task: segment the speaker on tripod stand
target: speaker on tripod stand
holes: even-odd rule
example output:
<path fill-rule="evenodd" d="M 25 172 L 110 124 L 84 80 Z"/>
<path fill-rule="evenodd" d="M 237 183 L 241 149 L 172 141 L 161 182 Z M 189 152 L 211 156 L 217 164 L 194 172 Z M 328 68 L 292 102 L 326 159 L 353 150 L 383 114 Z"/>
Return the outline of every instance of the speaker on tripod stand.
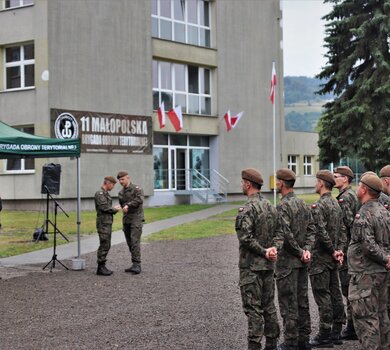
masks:
<path fill-rule="evenodd" d="M 60 194 L 60 185 L 61 165 L 59 164 L 50 163 L 48 164 L 43 165 L 42 174 L 42 178 L 41 193 L 46 195 L 49 190 L 50 195 L 51 194 L 58 195 Z"/>

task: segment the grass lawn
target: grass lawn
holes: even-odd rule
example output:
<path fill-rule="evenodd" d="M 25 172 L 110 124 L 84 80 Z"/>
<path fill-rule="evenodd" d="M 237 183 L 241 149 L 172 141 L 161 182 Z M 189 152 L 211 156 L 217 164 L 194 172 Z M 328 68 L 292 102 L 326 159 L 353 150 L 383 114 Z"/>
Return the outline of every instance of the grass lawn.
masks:
<path fill-rule="evenodd" d="M 36 228 L 41 226 L 45 221 L 45 213 L 34 212 L 30 211 L 8 211 L 6 210 L 1 212 L 0 246 L 0 258 L 16 255 L 53 246 L 52 235 L 49 235 L 49 241 L 32 241 L 33 234 Z M 145 222 L 149 223 L 163 219 L 186 214 L 211 207 L 211 205 L 181 205 L 145 208 Z M 60 211 L 57 216 L 57 228 L 71 241 L 77 240 L 77 212 L 69 212 L 69 219 Z M 80 232 L 82 236 L 95 233 L 96 231 L 96 211 L 82 211 L 81 218 Z M 114 217 L 113 231 L 121 229 L 121 213 Z M 61 244 L 68 243 L 58 234 L 57 244 Z M 49 219 L 53 222 L 55 221 L 50 212 Z M 53 232 L 52 228 L 49 225 L 49 232 Z"/>

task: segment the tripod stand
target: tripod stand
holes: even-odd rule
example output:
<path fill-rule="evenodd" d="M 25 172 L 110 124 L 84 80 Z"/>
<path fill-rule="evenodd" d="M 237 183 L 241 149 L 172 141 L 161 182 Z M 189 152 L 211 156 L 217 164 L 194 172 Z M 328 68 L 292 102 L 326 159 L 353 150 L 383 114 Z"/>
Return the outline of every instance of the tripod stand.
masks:
<path fill-rule="evenodd" d="M 67 270 L 68 270 L 68 266 L 67 268 L 61 261 L 57 259 L 56 249 L 57 237 L 57 233 L 59 233 L 65 240 L 69 242 L 69 241 L 63 233 L 58 229 L 57 224 L 57 218 L 58 208 L 60 208 L 63 213 L 68 217 L 70 216 L 65 212 L 65 211 L 59 204 L 52 196 L 49 191 L 49 190 L 45 184 L 45 188 L 47 193 L 47 208 L 45 224 L 45 231 L 48 235 L 49 225 L 49 224 L 53 227 L 54 231 L 53 230 L 54 237 L 53 254 L 52 258 L 43 268 L 43 270 L 48 266 L 51 264 L 50 269 L 51 273 L 53 268 L 55 268 L 55 265 L 56 261 Z M 48 216 L 49 208 L 49 199 L 51 198 L 55 205 L 54 216 L 54 224 L 49 218 L 49 214 Z"/>

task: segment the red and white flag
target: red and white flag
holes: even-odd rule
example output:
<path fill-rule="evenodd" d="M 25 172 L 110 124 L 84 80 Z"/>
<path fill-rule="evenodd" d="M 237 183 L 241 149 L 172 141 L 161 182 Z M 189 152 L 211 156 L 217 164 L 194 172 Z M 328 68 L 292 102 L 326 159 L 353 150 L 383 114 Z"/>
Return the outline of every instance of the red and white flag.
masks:
<path fill-rule="evenodd" d="M 272 68 L 271 85 L 270 91 L 270 95 L 269 97 L 272 104 L 274 104 L 275 98 L 275 90 L 277 83 L 277 79 L 275 66 L 275 62 L 273 62 Z"/>
<path fill-rule="evenodd" d="M 164 101 L 162 101 L 162 102 L 157 112 L 158 112 L 158 117 L 160 128 L 160 129 L 164 127 L 165 127 L 166 121 L 166 119 Z"/>
<path fill-rule="evenodd" d="M 181 130 L 183 126 L 183 120 L 181 106 L 177 106 L 169 111 L 167 114 L 176 131 L 177 132 Z"/>
<path fill-rule="evenodd" d="M 241 112 L 234 116 L 231 116 L 230 111 L 229 109 L 224 116 L 224 117 L 227 129 L 228 132 L 232 130 L 238 123 L 242 116 L 243 116 L 244 112 Z"/>

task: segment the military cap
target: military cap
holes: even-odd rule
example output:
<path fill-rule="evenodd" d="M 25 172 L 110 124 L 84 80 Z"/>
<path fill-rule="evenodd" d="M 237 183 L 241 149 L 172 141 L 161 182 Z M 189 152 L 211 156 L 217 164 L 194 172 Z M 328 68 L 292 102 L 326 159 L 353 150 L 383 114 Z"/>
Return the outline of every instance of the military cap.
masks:
<path fill-rule="evenodd" d="M 117 175 L 117 179 L 119 179 L 129 174 L 127 173 L 129 172 L 123 171 L 119 171 Z"/>
<path fill-rule="evenodd" d="M 105 178 L 104 176 L 104 180 L 108 181 L 114 184 L 115 184 L 117 183 L 116 179 L 112 176 L 106 176 Z"/>
<path fill-rule="evenodd" d="M 383 186 L 382 182 L 378 176 L 374 174 L 365 174 L 360 180 L 360 182 L 367 186 L 369 188 L 379 193 L 379 192 L 383 191 Z"/>
<path fill-rule="evenodd" d="M 255 169 L 251 168 L 247 168 L 247 169 L 242 170 L 241 176 L 243 180 L 244 179 L 253 182 L 259 185 L 263 185 L 263 179 L 261 173 Z"/>
<path fill-rule="evenodd" d="M 351 169 L 347 166 L 340 166 L 334 169 L 334 173 L 338 173 L 348 177 L 352 179 L 354 178 L 354 175 Z"/>
<path fill-rule="evenodd" d="M 286 168 L 280 168 L 282 169 L 278 169 L 276 173 L 276 177 L 280 180 L 289 181 L 295 181 L 296 179 L 295 173 L 291 170 Z"/>
<path fill-rule="evenodd" d="M 329 170 L 319 170 L 316 174 L 316 178 L 320 179 L 327 182 L 333 186 L 335 185 L 335 181 L 334 176 Z"/>
<path fill-rule="evenodd" d="M 390 165 L 387 165 L 383 167 L 380 171 L 380 175 L 381 179 L 383 177 L 390 177 Z"/>

